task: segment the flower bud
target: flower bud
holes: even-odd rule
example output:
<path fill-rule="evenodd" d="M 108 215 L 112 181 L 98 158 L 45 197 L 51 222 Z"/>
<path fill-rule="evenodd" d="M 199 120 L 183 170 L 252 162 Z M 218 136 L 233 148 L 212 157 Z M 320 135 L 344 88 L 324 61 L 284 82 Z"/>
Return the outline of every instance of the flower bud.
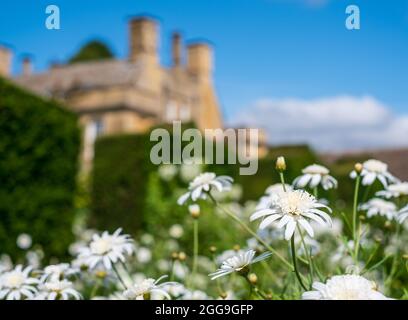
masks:
<path fill-rule="evenodd" d="M 210 252 L 210 253 L 214 254 L 217 250 L 218 249 L 214 246 L 210 246 L 209 250 Z"/>
<path fill-rule="evenodd" d="M 235 251 L 239 251 L 241 249 L 239 245 L 237 244 L 233 246 L 233 250 Z"/>
<path fill-rule="evenodd" d="M 249 281 L 252 285 L 256 285 L 258 280 L 257 276 L 255 275 L 257 274 L 252 273 L 248 275 L 248 279 Z"/>
<path fill-rule="evenodd" d="M 107 272 L 105 271 L 97 271 L 95 275 L 97 276 L 95 277 L 102 279 L 106 278 L 107 274 Z"/>
<path fill-rule="evenodd" d="M 179 258 L 179 254 L 176 252 L 172 252 L 171 257 L 173 260 L 177 260 Z"/>
<path fill-rule="evenodd" d="M 356 163 L 354 167 L 354 171 L 355 170 L 357 174 L 361 174 L 361 173 L 363 169 L 363 165 L 360 163 Z"/>
<path fill-rule="evenodd" d="M 178 255 L 178 259 L 181 261 L 185 261 L 187 257 L 186 253 L 182 252 L 181 251 Z"/>
<path fill-rule="evenodd" d="M 189 211 L 191 216 L 195 219 L 197 219 L 200 215 L 200 209 L 199 205 L 195 204 L 191 205 L 188 208 Z"/>
<path fill-rule="evenodd" d="M 228 296 L 226 292 L 221 292 L 219 295 L 224 301 L 227 297 Z"/>
<path fill-rule="evenodd" d="M 276 170 L 280 172 L 282 172 L 286 170 L 286 162 L 284 157 L 282 156 L 281 156 L 277 158 L 276 163 Z"/>

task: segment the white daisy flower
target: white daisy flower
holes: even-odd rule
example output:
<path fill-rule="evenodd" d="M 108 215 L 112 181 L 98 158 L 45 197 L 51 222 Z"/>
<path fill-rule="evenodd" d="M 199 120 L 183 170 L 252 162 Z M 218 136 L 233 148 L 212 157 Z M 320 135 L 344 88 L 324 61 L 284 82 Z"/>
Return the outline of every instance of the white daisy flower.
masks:
<path fill-rule="evenodd" d="M 94 234 L 90 243 L 89 246 L 79 249 L 79 254 L 78 258 L 91 269 L 95 267 L 101 262 L 107 270 L 112 269 L 112 265 L 119 261 L 125 262 L 125 255 L 131 255 L 134 251 L 134 245 L 132 240 L 129 235 L 120 235 L 122 229 L 117 229 L 113 234 L 109 234 L 106 230 L 102 235 Z"/>
<path fill-rule="evenodd" d="M 224 191 L 229 190 L 233 181 L 232 177 L 225 176 L 221 176 L 217 177 L 215 173 L 210 172 L 206 172 L 201 174 L 195 178 L 189 185 L 188 192 L 181 196 L 178 200 L 178 204 L 180 205 L 184 204 L 190 197 L 194 201 L 200 199 L 206 199 L 206 194 L 213 188 L 220 192 Z"/>
<path fill-rule="evenodd" d="M 401 224 L 406 220 L 404 219 L 408 218 L 408 205 L 407 205 L 398 212 L 398 220 Z"/>
<path fill-rule="evenodd" d="M 135 284 L 123 292 L 124 297 L 129 300 L 150 300 L 152 293 L 160 295 L 169 300 L 172 298 L 164 288 L 170 285 L 175 285 L 178 283 L 172 282 L 165 282 L 161 284 L 157 284 L 162 280 L 168 276 L 165 275 L 155 280 L 151 278 L 142 280 L 142 281 Z"/>
<path fill-rule="evenodd" d="M 256 211 L 257 210 L 268 208 L 272 206 L 279 198 L 280 194 L 284 193 L 286 191 L 284 190 L 289 191 L 293 190 L 292 186 L 286 184 L 284 189 L 282 184 L 281 183 L 277 183 L 268 187 L 265 192 L 265 196 L 261 197 L 256 207 Z"/>
<path fill-rule="evenodd" d="M 18 300 L 29 299 L 33 298 L 37 292 L 36 286 L 39 282 L 39 280 L 30 276 L 32 269 L 31 265 L 23 269 L 22 265 L 17 265 L 14 269 L 1 275 L 0 278 L 0 299 L 14 300 Z"/>
<path fill-rule="evenodd" d="M 216 272 L 209 274 L 212 280 L 230 274 L 234 272 L 243 273 L 248 273 L 250 265 L 266 259 L 273 254 L 270 252 L 266 252 L 262 254 L 255 258 L 254 259 L 256 252 L 253 250 L 249 250 L 243 253 L 239 253 L 232 257 L 224 261 L 221 266 Z"/>
<path fill-rule="evenodd" d="M 250 218 L 251 221 L 261 218 L 264 220 L 260 223 L 259 229 L 263 229 L 267 227 L 273 222 L 277 221 L 277 227 L 281 228 L 285 227 L 285 239 L 288 240 L 293 236 L 297 225 L 305 229 L 309 236 L 313 237 L 314 233 L 313 229 L 307 219 L 309 219 L 319 223 L 322 225 L 332 225 L 332 221 L 329 215 L 321 209 L 325 209 L 331 213 L 331 209 L 325 205 L 318 202 L 315 197 L 303 190 L 295 190 L 282 193 L 277 201 L 269 208 L 256 211 Z"/>
<path fill-rule="evenodd" d="M 302 170 L 303 175 L 302 175 L 295 179 L 293 183 L 294 187 L 303 189 L 307 186 L 313 189 L 320 185 L 326 190 L 332 189 L 337 187 L 337 180 L 333 177 L 329 175 L 330 171 L 326 167 L 316 164 L 308 166 Z"/>
<path fill-rule="evenodd" d="M 363 163 L 363 168 L 361 174 L 362 178 L 362 184 L 366 186 L 368 185 L 372 185 L 375 181 L 377 179 L 382 183 L 384 187 L 387 187 L 390 182 L 392 183 L 397 182 L 396 178 L 388 172 L 388 165 L 378 160 L 370 159 Z M 351 172 L 350 177 L 354 179 L 357 177 L 357 173 L 355 170 Z"/>
<path fill-rule="evenodd" d="M 41 290 L 38 296 L 33 299 L 37 300 L 72 300 L 70 299 L 78 300 L 82 299 L 81 295 L 73 287 L 73 283 L 69 281 L 64 279 L 65 280 L 54 280 L 48 281 L 39 286 Z"/>
<path fill-rule="evenodd" d="M 394 219 L 397 213 L 397 206 L 392 202 L 386 201 L 382 199 L 377 198 L 373 198 L 375 199 L 372 199 L 366 203 L 361 205 L 360 209 L 364 211 L 367 211 L 367 217 L 370 218 L 374 216 L 379 215 L 385 217 L 389 220 L 390 220 Z"/>
<path fill-rule="evenodd" d="M 382 196 L 388 199 L 391 198 L 397 198 L 403 196 L 407 196 L 408 194 L 408 182 L 400 182 L 402 183 L 397 183 L 386 186 L 386 190 L 380 191 L 375 194 L 378 196 Z"/>
<path fill-rule="evenodd" d="M 41 282 L 45 282 L 46 280 L 57 281 L 55 280 L 60 280 L 66 277 L 68 277 L 75 274 L 79 272 L 79 268 L 77 268 L 71 267 L 71 265 L 67 263 L 60 263 L 62 264 L 50 265 L 44 268 L 41 278 Z"/>
<path fill-rule="evenodd" d="M 325 284 L 320 282 L 314 282 L 312 288 L 313 286 L 314 291 L 310 291 L 303 293 L 302 298 L 304 300 L 389 300 L 384 295 L 377 291 L 377 287 L 375 283 L 364 278 L 364 277 L 357 275 L 340 275 L 338 276 L 334 276 L 328 280 Z"/>

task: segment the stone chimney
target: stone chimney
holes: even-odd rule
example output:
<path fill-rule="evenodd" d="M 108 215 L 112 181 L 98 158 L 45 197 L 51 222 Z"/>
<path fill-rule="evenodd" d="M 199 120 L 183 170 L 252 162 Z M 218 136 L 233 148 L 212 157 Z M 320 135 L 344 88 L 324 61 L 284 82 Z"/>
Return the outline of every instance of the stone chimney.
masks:
<path fill-rule="evenodd" d="M 13 52 L 9 49 L 3 46 L 0 46 L 0 76 L 7 77 L 11 75 L 12 53 Z"/>
<path fill-rule="evenodd" d="M 33 68 L 32 61 L 30 57 L 27 56 L 23 58 L 22 67 L 22 74 L 25 76 L 31 75 L 33 70 Z"/>
<path fill-rule="evenodd" d="M 132 18 L 129 24 L 130 32 L 130 55 L 129 57 L 130 61 L 135 62 L 143 60 L 148 63 L 157 64 L 159 60 L 158 55 L 158 38 L 157 29 L 158 29 L 156 21 L 151 18 L 145 17 Z"/>
<path fill-rule="evenodd" d="M 173 32 L 172 37 L 172 62 L 174 67 L 180 67 L 182 64 L 182 41 L 181 34 L 178 32 Z"/>
<path fill-rule="evenodd" d="M 211 47 L 208 43 L 197 43 L 189 45 L 187 49 L 187 71 L 201 81 L 211 81 L 212 77 L 213 65 L 213 52 Z"/>

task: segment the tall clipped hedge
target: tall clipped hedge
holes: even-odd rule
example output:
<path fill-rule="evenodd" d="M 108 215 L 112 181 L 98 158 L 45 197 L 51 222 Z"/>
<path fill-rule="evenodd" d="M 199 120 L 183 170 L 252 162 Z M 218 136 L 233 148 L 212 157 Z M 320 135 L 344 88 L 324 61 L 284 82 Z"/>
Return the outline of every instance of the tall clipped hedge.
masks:
<path fill-rule="evenodd" d="M 6 252 L 16 258 L 24 254 L 16 245 L 16 239 L 20 233 L 27 233 L 31 235 L 34 243 L 42 246 L 47 256 L 65 256 L 69 243 L 73 240 L 71 229 L 74 215 L 73 203 L 78 165 L 78 156 L 80 144 L 80 133 L 75 115 L 59 106 L 56 102 L 46 101 L 19 88 L 0 77 L 0 252 Z"/>
<path fill-rule="evenodd" d="M 128 231 L 128 232 L 138 230 L 142 227 L 141 213 L 146 197 L 146 187 L 150 171 L 154 169 L 149 158 L 151 144 L 149 139 L 149 135 L 121 135 L 98 139 L 95 146 L 95 158 L 93 167 L 92 186 L 92 207 L 90 221 L 90 225 L 96 228 L 112 230 L 121 227 Z"/>

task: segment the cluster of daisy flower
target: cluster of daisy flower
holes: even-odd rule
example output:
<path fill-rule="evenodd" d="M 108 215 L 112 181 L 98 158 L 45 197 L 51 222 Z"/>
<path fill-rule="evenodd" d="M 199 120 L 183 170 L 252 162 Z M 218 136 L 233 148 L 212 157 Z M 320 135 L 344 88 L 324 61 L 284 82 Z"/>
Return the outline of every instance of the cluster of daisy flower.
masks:
<path fill-rule="evenodd" d="M 189 182 L 188 190 L 178 197 L 178 205 L 185 206 L 186 216 L 192 226 L 193 240 L 188 242 L 191 247 L 183 247 L 180 242 L 188 234 L 182 221 L 176 221 L 168 230 L 167 240 L 159 244 L 152 234 L 143 234 L 136 240 L 118 229 L 112 233 L 81 229 L 77 231 L 77 241 L 68 249 L 75 258 L 69 263 L 52 264 L 41 268 L 40 258 L 32 249 L 33 241 L 28 234 L 21 234 L 17 240 L 18 248 L 27 251 L 25 266 L 18 264 L 14 266 L 6 256 L 0 256 L 0 299 L 17 300 L 40 300 L 123 299 L 129 300 L 172 299 L 188 300 L 199 299 L 286 299 L 325 300 L 389 300 L 394 277 L 407 280 L 406 270 L 400 267 L 405 263 L 408 237 L 405 231 L 408 218 L 408 182 L 402 182 L 390 173 L 386 164 L 377 160 L 370 160 L 356 165 L 350 176 L 355 182 L 354 198 L 352 203 L 341 208 L 322 197 L 338 187 L 338 182 L 326 167 L 315 163 L 306 167 L 291 184 L 285 180 L 286 162 L 281 156 L 275 164 L 281 181 L 269 186 L 259 201 L 242 205 L 236 202 L 243 190 L 230 177 L 202 171 L 197 166 L 180 168 L 170 165 L 160 167 L 158 174 L 165 183 L 179 175 Z M 208 248 L 199 247 L 203 215 L 212 215 L 212 220 L 231 219 L 228 228 L 236 227 L 236 239 L 242 239 L 241 245 L 219 251 L 215 246 Z M 382 188 L 370 193 L 371 187 Z M 408 298 L 407 292 L 402 298 Z"/>

